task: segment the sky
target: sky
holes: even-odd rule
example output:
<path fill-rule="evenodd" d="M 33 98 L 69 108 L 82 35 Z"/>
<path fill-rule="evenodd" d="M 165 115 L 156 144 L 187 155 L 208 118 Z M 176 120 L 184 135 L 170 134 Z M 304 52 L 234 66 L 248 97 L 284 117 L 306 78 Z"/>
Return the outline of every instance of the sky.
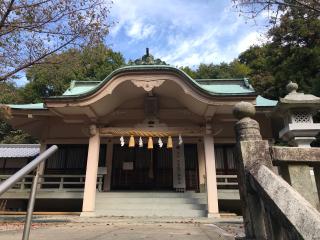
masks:
<path fill-rule="evenodd" d="M 109 0 L 104 0 L 110 7 L 109 19 L 111 23 L 110 32 L 106 39 L 106 44 L 114 50 L 122 53 L 127 60 L 134 60 L 144 55 L 147 47 L 155 58 L 159 58 L 169 64 L 177 67 L 188 66 L 194 69 L 201 63 L 214 63 L 229 62 L 236 58 L 239 54 L 247 49 L 252 45 L 260 45 L 266 41 L 265 33 L 267 29 L 265 26 L 268 18 L 267 14 L 260 15 L 255 21 L 249 20 L 243 16 L 239 16 L 239 12 L 233 5 L 232 0 Z M 26 84 L 27 80 L 23 71 L 16 85 L 22 86 Z M 114 2 L 110 6 L 110 1 Z"/>
<path fill-rule="evenodd" d="M 145 48 L 149 47 L 151 53 L 155 58 L 159 58 L 174 66 L 188 66 L 195 69 L 200 63 L 212 63 L 229 62 L 252 45 L 259 45 L 266 41 L 265 34 L 266 16 L 262 15 L 257 19 L 256 23 L 239 15 L 237 9 L 233 7 L 231 0 L 114 0 L 110 10 L 110 18 L 114 23 L 105 42 L 114 50 L 119 51 L 125 56 L 126 60 L 134 60 L 142 56 L 145 52 Z"/>

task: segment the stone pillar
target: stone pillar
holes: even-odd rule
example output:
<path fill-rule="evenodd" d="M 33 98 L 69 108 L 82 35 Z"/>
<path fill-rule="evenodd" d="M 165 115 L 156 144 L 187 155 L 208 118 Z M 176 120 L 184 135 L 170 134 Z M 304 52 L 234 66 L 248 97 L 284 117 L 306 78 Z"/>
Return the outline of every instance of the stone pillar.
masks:
<path fill-rule="evenodd" d="M 316 173 L 314 176 L 310 173 L 312 170 L 309 165 L 297 164 L 288 164 L 290 165 L 280 166 L 280 176 L 284 179 L 296 190 L 308 201 L 316 208 L 319 209 L 320 205 L 319 201 L 319 197 L 314 193 L 315 191 L 313 181 L 314 181 L 313 177 L 316 178 Z M 305 148 L 311 148 L 310 144 L 313 138 L 305 138 L 307 142 L 300 142 L 295 138 L 295 142 L 298 147 Z M 319 188 L 318 191 L 319 193 Z"/>
<path fill-rule="evenodd" d="M 199 191 L 202 192 L 206 192 L 206 174 L 205 163 L 204 150 L 203 141 L 197 143 L 198 160 L 199 174 Z"/>
<path fill-rule="evenodd" d="M 219 217 L 218 198 L 217 187 L 216 170 L 215 163 L 214 142 L 213 136 L 209 135 L 205 135 L 204 138 L 204 152 L 205 156 L 206 172 L 206 184 L 207 188 L 208 210 L 208 217 Z"/>
<path fill-rule="evenodd" d="M 292 165 L 282 166 L 280 168 L 280 173 L 283 179 L 284 179 L 296 190 L 308 201 L 316 208 L 320 207 L 319 206 L 319 198 L 315 195 L 314 190 L 312 179 L 313 176 L 310 173 L 310 167 L 307 165 L 296 165 L 290 164 Z"/>
<path fill-rule="evenodd" d="M 320 203 L 320 167 L 318 166 L 316 167 L 314 167 L 314 173 L 315 181 L 317 189 L 318 200 Z M 320 205 L 319 203 L 318 210 L 320 210 Z"/>
<path fill-rule="evenodd" d="M 109 139 L 107 144 L 107 148 L 106 161 L 107 175 L 105 176 L 104 185 L 104 191 L 106 192 L 110 191 L 111 187 L 111 179 L 112 169 L 113 151 L 113 144 L 112 139 Z"/>
<path fill-rule="evenodd" d="M 94 216 L 95 206 L 96 188 L 97 180 L 98 166 L 99 160 L 100 140 L 99 131 L 96 127 L 95 125 L 91 125 L 90 128 L 90 134 L 88 151 L 87 162 L 86 172 L 85 185 L 83 199 L 83 203 L 81 216 Z"/>
<path fill-rule="evenodd" d="M 251 118 L 255 115 L 255 108 L 251 103 L 245 102 L 241 102 L 235 105 L 233 112 L 236 118 L 240 120 L 235 124 L 235 130 L 237 141 L 237 160 L 238 176 L 239 190 L 242 207 L 242 215 L 243 215 L 246 239 L 259 239 L 264 240 L 268 239 L 264 220 L 264 207 L 259 197 L 255 192 L 250 183 L 250 179 L 247 173 L 251 169 L 258 164 L 262 164 L 272 169 L 272 163 L 270 158 L 268 141 L 263 141 L 260 132 L 260 128 L 258 122 Z"/>

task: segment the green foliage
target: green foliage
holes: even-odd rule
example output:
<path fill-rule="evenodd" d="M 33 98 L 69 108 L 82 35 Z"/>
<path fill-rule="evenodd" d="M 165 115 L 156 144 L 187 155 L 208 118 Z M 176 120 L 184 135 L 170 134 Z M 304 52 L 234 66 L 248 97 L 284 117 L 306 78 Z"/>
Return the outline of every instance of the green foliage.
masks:
<path fill-rule="evenodd" d="M 114 70 L 125 64 L 125 61 L 121 53 L 112 51 L 102 44 L 87 47 L 80 51 L 81 50 L 72 49 L 60 54 L 53 55 L 47 59 L 51 63 L 36 65 L 27 70 L 27 78 L 29 82 L 22 90 L 21 93 L 25 101 L 29 103 L 34 102 L 41 102 L 43 97 L 60 95 L 69 87 L 71 80 L 80 80 L 84 81 L 91 80 L 102 80 Z"/>
<path fill-rule="evenodd" d="M 21 97 L 18 92 L 14 84 L 13 84 L 9 82 L 0 82 L 0 94 L 1 92 L 0 99 L 0 104 L 18 103 L 21 102 Z"/>
<path fill-rule="evenodd" d="M 190 67 L 186 66 L 188 67 L 180 67 L 179 69 L 183 71 L 192 78 L 194 78 L 192 79 L 196 78 L 196 74 L 194 70 L 193 71 Z"/>
<path fill-rule="evenodd" d="M 0 143 L 33 143 L 37 141 L 29 135 L 20 130 L 15 130 L 8 124 L 4 121 L 4 116 L 1 111 L 2 111 L 0 108 Z M 4 82 L 0 82 L 0 93 L 1 91 L 0 100 L 0 104 L 6 104 L 21 103 L 22 99 L 17 88 L 11 83 Z"/>
<path fill-rule="evenodd" d="M 245 77 L 249 75 L 251 71 L 249 67 L 237 60 L 235 60 L 230 63 L 210 64 L 200 64 L 198 68 L 195 70 L 190 69 L 192 68 L 186 67 L 181 67 L 180 69 L 187 73 L 189 76 L 195 79 L 212 79 L 233 78 L 241 78 Z"/>
<path fill-rule="evenodd" d="M 307 8 L 293 8 L 287 7 L 286 12 L 279 18 L 280 22 L 272 27 L 268 33 L 270 42 L 260 47 L 252 47 L 239 56 L 239 60 L 252 69 L 251 76 L 253 85 L 260 95 L 267 97 L 276 99 L 286 94 L 285 86 L 289 81 L 293 81 L 299 83 L 299 90 L 307 93 L 311 93 L 320 96 L 320 12 L 314 11 Z"/>

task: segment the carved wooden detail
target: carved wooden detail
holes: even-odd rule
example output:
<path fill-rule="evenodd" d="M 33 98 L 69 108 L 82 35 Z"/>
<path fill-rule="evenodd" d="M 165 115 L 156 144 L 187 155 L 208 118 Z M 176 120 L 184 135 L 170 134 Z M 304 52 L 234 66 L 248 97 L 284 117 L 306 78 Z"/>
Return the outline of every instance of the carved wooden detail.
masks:
<path fill-rule="evenodd" d="M 158 87 L 164 83 L 166 81 L 164 80 L 131 80 L 131 81 L 134 85 L 138 87 L 142 87 L 145 91 L 150 92 L 154 87 Z"/>

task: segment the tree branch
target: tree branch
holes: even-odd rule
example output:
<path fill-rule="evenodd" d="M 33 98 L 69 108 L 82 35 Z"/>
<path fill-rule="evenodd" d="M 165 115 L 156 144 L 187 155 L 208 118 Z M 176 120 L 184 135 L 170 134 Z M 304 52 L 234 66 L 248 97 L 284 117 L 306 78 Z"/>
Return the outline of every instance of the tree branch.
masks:
<path fill-rule="evenodd" d="M 8 78 L 12 76 L 20 71 L 33 65 L 50 55 L 60 50 L 75 40 L 78 36 L 77 36 L 73 38 L 61 45 L 57 48 L 49 52 L 44 54 L 36 59 L 33 60 L 28 62 L 29 63 L 24 64 L 10 72 L 2 76 L 0 76 L 0 81 L 4 81 Z"/>
<path fill-rule="evenodd" d="M 2 28 L 5 22 L 9 15 L 12 10 L 13 5 L 15 0 L 11 0 L 5 13 L 2 17 L 0 21 L 0 29 Z"/>

